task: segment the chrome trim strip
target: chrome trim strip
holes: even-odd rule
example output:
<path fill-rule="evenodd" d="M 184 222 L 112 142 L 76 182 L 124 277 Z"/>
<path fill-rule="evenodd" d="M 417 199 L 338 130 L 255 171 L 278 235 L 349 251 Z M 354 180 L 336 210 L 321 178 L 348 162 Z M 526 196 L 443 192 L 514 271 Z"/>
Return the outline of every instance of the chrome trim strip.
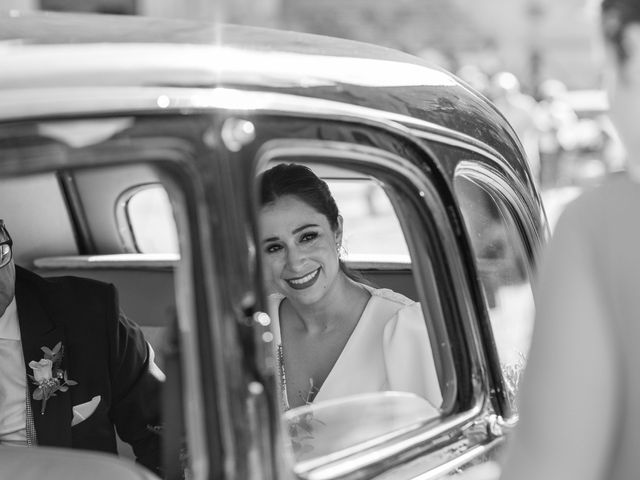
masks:
<path fill-rule="evenodd" d="M 212 470 L 211 461 L 208 448 L 207 434 L 203 420 L 207 406 L 205 405 L 203 387 L 200 381 L 202 377 L 202 365 L 195 352 L 198 352 L 198 337 L 200 333 L 196 324 L 197 315 L 195 307 L 196 303 L 194 284 L 192 239 L 190 239 L 186 199 L 182 190 L 167 176 L 164 185 L 173 201 L 178 232 L 183 232 L 180 239 L 180 260 L 177 264 L 174 275 L 174 286 L 176 298 L 176 312 L 179 338 L 182 355 L 182 376 L 185 390 L 191 394 L 183 403 L 183 411 L 186 430 L 186 442 L 189 455 L 188 461 L 192 475 L 192 480 L 207 480 Z M 222 424 L 220 433 L 221 439 L 225 446 L 229 445 L 228 435 Z M 220 398 L 220 416 L 226 413 L 224 398 Z M 204 262 L 210 261 L 209 268 L 214 263 L 204 255 Z M 207 278 L 210 271 L 205 270 L 205 283 Z"/>
<path fill-rule="evenodd" d="M 342 116 L 379 122 L 391 122 L 405 126 L 415 135 L 438 142 L 466 148 L 470 146 L 495 160 L 504 159 L 497 151 L 487 144 L 467 135 L 431 122 L 396 113 L 335 101 L 288 94 L 237 89 L 220 87 L 207 88 L 153 87 L 123 87 L 93 87 L 22 89 L 0 90 L 0 102 L 3 106 L 0 116 L 0 121 L 11 120 L 25 120 L 30 118 L 48 116 L 68 116 L 82 114 L 111 114 L 147 111 L 180 111 L 218 108 L 244 111 L 292 113 L 308 116 Z"/>
<path fill-rule="evenodd" d="M 180 254 L 162 253 L 158 254 L 142 253 L 132 253 L 128 254 L 80 255 L 34 258 L 34 266 L 41 269 L 92 269 L 103 268 L 107 269 L 146 268 L 175 268 L 180 260 Z M 409 270 L 413 267 L 409 260 L 399 259 L 389 259 L 385 256 L 367 255 L 357 255 L 354 261 L 347 255 L 345 262 L 349 267 L 359 270 Z"/>
<path fill-rule="evenodd" d="M 544 236 L 546 224 L 546 218 L 534 219 L 534 213 L 533 206 L 526 203 L 522 196 L 517 194 L 518 189 L 514 189 L 511 183 L 512 178 L 505 178 L 501 171 L 496 171 L 489 168 L 482 168 L 470 161 L 461 161 L 456 169 L 455 174 L 465 176 L 482 181 L 485 186 L 490 186 L 493 192 L 506 197 L 508 201 L 518 209 L 518 218 L 523 218 L 525 223 L 522 227 L 526 229 L 527 237 L 536 238 L 536 245 L 530 245 L 531 249 L 531 260 L 534 268 L 536 264 L 536 257 L 545 240 Z M 540 222 L 544 229 L 540 231 L 534 227 Z"/>
<path fill-rule="evenodd" d="M 345 257 L 345 262 L 348 267 L 352 269 L 364 271 L 367 270 L 383 271 L 412 270 L 412 266 L 411 262 L 402 262 L 380 261 L 373 260 L 367 261 L 356 261 L 350 260 L 348 256 Z"/>
<path fill-rule="evenodd" d="M 425 473 L 412 478 L 412 480 L 434 480 L 442 478 L 445 475 L 451 473 L 472 461 L 476 458 L 488 453 L 502 442 L 503 438 L 498 438 L 488 443 L 471 447 L 470 449 L 454 459 L 432 469 Z"/>
<path fill-rule="evenodd" d="M 43 269 L 141 269 L 174 268 L 178 266 L 180 259 L 180 254 L 109 254 L 107 255 L 61 256 L 36 258 L 33 263 L 36 268 Z"/>
<path fill-rule="evenodd" d="M 477 140 L 455 131 L 453 135 L 446 136 L 424 130 L 410 129 L 412 134 L 420 138 L 435 142 L 440 143 L 470 151 L 481 155 L 499 166 L 504 170 L 512 174 L 512 168 L 503 156 L 493 148 Z M 526 190 L 526 188 L 518 177 L 513 175 L 509 178 L 517 184 L 519 188 Z M 453 138 L 454 136 L 459 138 Z"/>
<path fill-rule="evenodd" d="M 322 464 L 320 459 L 297 464 L 294 470 L 296 474 L 309 480 L 328 480 L 345 476 L 362 469 L 416 447 L 454 430 L 464 424 L 470 422 L 481 413 L 482 409 L 481 405 L 476 405 L 476 407 L 462 414 L 449 418 L 438 426 L 425 425 L 422 432 L 414 434 L 407 438 L 400 438 L 386 445 L 369 445 L 366 450 L 349 452 L 349 458 L 345 460 L 343 456 L 335 458 L 324 457 Z"/>
<path fill-rule="evenodd" d="M 118 195 L 115 208 L 116 224 L 120 240 L 125 252 L 136 253 L 140 251 L 137 247 L 135 235 L 128 211 L 128 205 L 133 196 L 141 192 L 158 184 L 148 183 L 147 184 L 137 185 L 126 190 Z"/>

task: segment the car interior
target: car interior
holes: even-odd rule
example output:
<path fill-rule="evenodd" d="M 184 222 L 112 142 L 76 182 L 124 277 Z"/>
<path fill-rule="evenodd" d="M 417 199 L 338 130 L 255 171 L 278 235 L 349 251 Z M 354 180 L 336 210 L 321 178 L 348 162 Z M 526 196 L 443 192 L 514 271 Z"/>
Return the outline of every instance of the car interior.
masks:
<path fill-rule="evenodd" d="M 150 127 L 130 136 L 118 136 L 133 124 L 129 118 L 82 121 L 43 122 L 35 127 L 20 125 L 0 131 L 0 155 L 7 162 L 0 178 L 0 214 L 13 238 L 15 262 L 43 276 L 72 275 L 113 283 L 118 289 L 121 311 L 140 325 L 155 354 L 155 361 L 161 369 L 168 370 L 167 353 L 171 351 L 175 323 L 182 329 L 195 318 L 197 306 L 188 304 L 193 294 L 184 278 L 185 269 L 202 267 L 189 264 L 189 244 L 196 222 L 197 206 L 189 205 L 167 168 L 176 157 L 192 154 L 184 145 L 161 136 Z M 415 199 L 426 195 L 407 179 L 390 181 L 389 172 L 367 169 L 365 162 L 333 155 L 277 156 L 261 164 L 261 169 L 280 162 L 300 162 L 311 167 L 329 185 L 344 218 L 344 261 L 374 286 L 394 290 L 423 305 L 434 368 L 439 386 L 439 401 L 433 402 L 444 419 L 452 412 L 460 389 L 469 387 L 458 379 L 452 351 L 464 342 L 450 340 L 452 312 L 446 298 L 457 294 L 446 271 L 436 235 L 436 222 Z M 519 231 L 512 212 L 505 208 L 472 176 L 459 175 L 454 184 L 478 260 L 480 277 L 502 361 L 519 362 L 529 340 L 511 328 L 515 305 L 530 293 L 525 250 L 511 232 Z M 410 398 L 361 397 L 332 405 L 307 405 L 285 413 L 289 434 L 305 422 L 309 413 L 341 425 L 339 429 L 327 429 L 317 437 L 332 448 L 294 451 L 294 461 L 307 466 L 354 451 L 377 438 L 385 438 L 421 427 L 435 419 Z M 340 422 L 335 412 L 351 410 L 361 412 L 365 418 L 355 416 L 361 426 Z M 125 458 L 133 455 L 123 443 L 118 449 Z M 380 415 L 375 428 L 361 427 Z M 28 172 L 20 166 L 27 162 Z M 267 353 L 262 362 L 268 364 Z"/>
<path fill-rule="evenodd" d="M 1 214 L 14 240 L 14 256 L 16 263 L 43 276 L 71 275 L 90 278 L 114 284 L 117 288 L 122 312 L 140 325 L 155 354 L 155 361 L 161 369 L 165 368 L 167 331 L 177 314 L 176 268 L 180 261 L 180 234 L 173 213 L 177 200 L 170 195 L 171 187 L 162 171 L 153 163 L 147 162 L 142 148 L 125 150 L 116 142 L 110 145 L 65 145 L 52 135 L 61 135 L 49 124 L 39 142 L 13 141 L 5 148 L 4 157 L 18 158 L 42 158 L 43 166 L 28 174 L 7 175 L 0 178 L 0 204 L 5 207 Z M 406 242 L 396 213 L 380 181 L 358 172 L 323 166 L 316 161 L 314 168 L 329 184 L 345 217 L 345 262 L 375 286 L 389 288 L 415 300 L 420 300 Z M 79 123 L 64 125 L 65 140 L 84 137 L 83 126 Z M 344 448 L 387 432 L 378 430 L 364 433 L 365 437 L 334 448 Z M 64 160 L 70 156 L 86 158 L 86 166 L 69 167 Z M 127 444 L 119 443 L 121 455 L 132 457 Z M 386 425 L 397 430 L 403 426 L 397 418 Z M 363 406 L 366 399 L 353 404 Z M 413 415 L 411 424 L 420 416 Z"/>

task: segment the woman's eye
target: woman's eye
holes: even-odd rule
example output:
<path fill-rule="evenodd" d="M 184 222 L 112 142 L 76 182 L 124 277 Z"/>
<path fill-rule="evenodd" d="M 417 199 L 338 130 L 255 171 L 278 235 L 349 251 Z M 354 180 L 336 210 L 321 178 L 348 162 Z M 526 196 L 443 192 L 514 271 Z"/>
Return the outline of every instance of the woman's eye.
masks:
<path fill-rule="evenodd" d="M 316 237 L 317 239 L 318 233 L 316 232 L 307 232 L 302 235 L 301 240 L 303 242 L 308 242 L 314 240 Z"/>
<path fill-rule="evenodd" d="M 273 245 L 267 245 L 265 248 L 265 252 L 269 254 L 274 253 L 275 253 L 283 248 L 281 246 L 276 244 L 271 244 Z"/>

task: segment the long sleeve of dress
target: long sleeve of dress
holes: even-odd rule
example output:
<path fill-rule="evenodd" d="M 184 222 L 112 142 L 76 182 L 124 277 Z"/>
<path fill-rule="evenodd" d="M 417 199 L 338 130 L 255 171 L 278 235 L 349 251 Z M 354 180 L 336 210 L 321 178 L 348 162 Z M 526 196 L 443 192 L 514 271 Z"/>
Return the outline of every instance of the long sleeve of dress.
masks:
<path fill-rule="evenodd" d="M 422 310 L 419 303 L 413 303 L 398 310 L 394 317 L 388 321 L 384 329 L 383 340 L 383 349 L 385 366 L 390 390 L 414 393 L 426 399 L 436 408 L 443 402 L 431 347 Z"/>

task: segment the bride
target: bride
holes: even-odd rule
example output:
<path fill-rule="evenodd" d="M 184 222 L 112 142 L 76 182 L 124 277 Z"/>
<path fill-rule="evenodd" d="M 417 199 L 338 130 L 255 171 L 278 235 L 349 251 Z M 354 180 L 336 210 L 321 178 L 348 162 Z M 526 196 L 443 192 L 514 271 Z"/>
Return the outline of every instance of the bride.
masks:
<path fill-rule="evenodd" d="M 429 400 L 432 405 L 439 408 L 442 399 L 424 318 L 419 304 L 391 290 L 373 288 L 349 271 L 339 257 L 344 223 L 328 186 L 307 167 L 296 164 L 280 164 L 262 174 L 260 222 L 264 270 L 271 288 L 270 305 L 277 351 L 284 408 L 288 409 L 318 401 L 366 392 L 387 391 L 411 392 Z"/>

